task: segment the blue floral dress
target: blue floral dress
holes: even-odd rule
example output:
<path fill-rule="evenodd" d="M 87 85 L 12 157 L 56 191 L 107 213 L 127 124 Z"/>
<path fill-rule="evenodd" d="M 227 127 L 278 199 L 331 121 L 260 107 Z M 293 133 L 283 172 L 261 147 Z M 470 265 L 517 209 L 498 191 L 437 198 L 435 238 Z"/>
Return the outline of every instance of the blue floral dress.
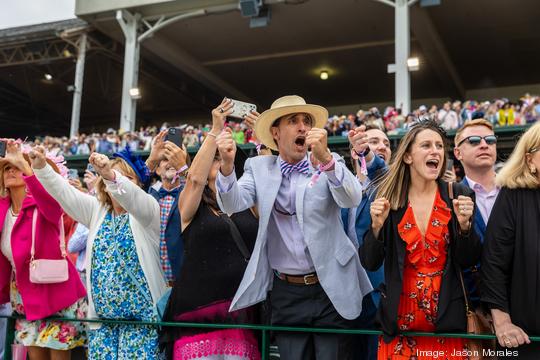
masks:
<path fill-rule="evenodd" d="M 94 240 L 91 269 L 91 291 L 96 313 L 101 318 L 153 321 L 157 320 L 149 288 L 137 255 L 134 239 L 129 223 L 129 214 L 114 216 L 110 213 L 106 217 Z M 99 329 L 90 331 L 89 338 L 89 359 L 121 360 L 126 359 L 158 359 L 158 335 L 157 328 L 150 326 L 137 326 L 114 324 L 103 324 Z"/>

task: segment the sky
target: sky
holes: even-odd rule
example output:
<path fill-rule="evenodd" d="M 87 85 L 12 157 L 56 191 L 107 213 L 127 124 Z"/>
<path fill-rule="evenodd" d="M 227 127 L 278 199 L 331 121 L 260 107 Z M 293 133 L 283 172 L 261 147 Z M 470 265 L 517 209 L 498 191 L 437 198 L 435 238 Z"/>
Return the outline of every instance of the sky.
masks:
<path fill-rule="evenodd" d="M 75 18 L 74 12 L 75 8 L 75 0 L 0 0 L 0 29 L 50 22 Z"/>

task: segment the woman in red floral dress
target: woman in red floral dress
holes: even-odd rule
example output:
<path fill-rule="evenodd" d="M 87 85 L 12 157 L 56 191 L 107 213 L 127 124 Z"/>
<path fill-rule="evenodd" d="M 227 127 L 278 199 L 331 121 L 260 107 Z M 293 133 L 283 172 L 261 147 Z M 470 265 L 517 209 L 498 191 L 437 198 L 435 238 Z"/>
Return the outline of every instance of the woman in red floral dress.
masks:
<path fill-rule="evenodd" d="M 478 261 L 481 251 L 481 242 L 471 226 L 474 205 L 472 191 L 462 185 L 454 184 L 455 193 L 465 194 L 452 201 L 448 194 L 448 184 L 440 180 L 446 168 L 445 133 L 435 123 L 429 121 L 416 124 L 402 140 L 387 174 L 379 183 L 376 197 L 371 206 L 372 225 L 364 240 L 360 253 L 362 263 L 367 270 L 375 270 L 385 263 L 385 284 L 382 288 L 378 317 L 384 334 L 379 341 L 378 359 L 467 359 L 467 349 L 465 341 L 459 338 L 412 336 L 399 335 L 400 332 L 414 331 L 427 332 L 466 332 L 465 306 L 458 275 L 459 269 L 473 265 Z"/>

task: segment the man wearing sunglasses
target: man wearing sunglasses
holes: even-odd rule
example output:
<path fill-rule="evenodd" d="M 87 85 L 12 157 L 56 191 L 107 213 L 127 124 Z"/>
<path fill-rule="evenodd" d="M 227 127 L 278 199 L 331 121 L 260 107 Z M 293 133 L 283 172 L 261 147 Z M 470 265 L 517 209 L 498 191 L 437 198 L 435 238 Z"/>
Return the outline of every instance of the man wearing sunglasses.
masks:
<path fill-rule="evenodd" d="M 475 222 L 476 230 L 482 239 L 485 232 L 485 227 L 499 191 L 495 184 L 495 172 L 494 167 L 497 157 L 497 150 L 496 148 L 497 138 L 494 133 L 492 124 L 484 119 L 475 119 L 464 124 L 462 128 L 457 131 L 455 138 L 455 142 L 454 155 L 463 165 L 465 176 L 462 182 L 475 191 L 477 211 Z"/>
<path fill-rule="evenodd" d="M 475 203 L 474 227 L 483 242 L 486 227 L 492 209 L 500 189 L 495 184 L 495 174 L 494 166 L 497 159 L 497 150 L 496 148 L 497 138 L 494 133 L 492 124 L 488 121 L 484 119 L 476 119 L 471 121 L 466 122 L 457 132 L 454 140 L 455 144 L 454 153 L 456 159 L 460 161 L 464 168 L 465 176 L 462 183 L 468 186 L 474 191 L 476 196 Z M 479 266 L 464 270 L 464 276 L 472 302 L 476 305 L 479 300 L 477 277 Z"/>

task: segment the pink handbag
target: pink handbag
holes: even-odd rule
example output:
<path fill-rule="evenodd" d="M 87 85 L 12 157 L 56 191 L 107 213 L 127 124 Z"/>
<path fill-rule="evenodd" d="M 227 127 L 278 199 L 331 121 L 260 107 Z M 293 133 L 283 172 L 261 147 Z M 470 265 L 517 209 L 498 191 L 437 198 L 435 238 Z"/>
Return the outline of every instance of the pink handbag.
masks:
<path fill-rule="evenodd" d="M 69 277 L 67 255 L 65 245 L 65 239 L 64 228 L 62 218 L 60 220 L 60 248 L 63 259 L 58 260 L 44 259 L 34 259 L 35 251 L 35 244 L 36 230 L 37 214 L 38 210 L 34 209 L 32 221 L 32 234 L 31 255 L 29 276 L 30 278 L 30 282 L 37 284 L 46 284 L 59 283 L 67 281 Z"/>

